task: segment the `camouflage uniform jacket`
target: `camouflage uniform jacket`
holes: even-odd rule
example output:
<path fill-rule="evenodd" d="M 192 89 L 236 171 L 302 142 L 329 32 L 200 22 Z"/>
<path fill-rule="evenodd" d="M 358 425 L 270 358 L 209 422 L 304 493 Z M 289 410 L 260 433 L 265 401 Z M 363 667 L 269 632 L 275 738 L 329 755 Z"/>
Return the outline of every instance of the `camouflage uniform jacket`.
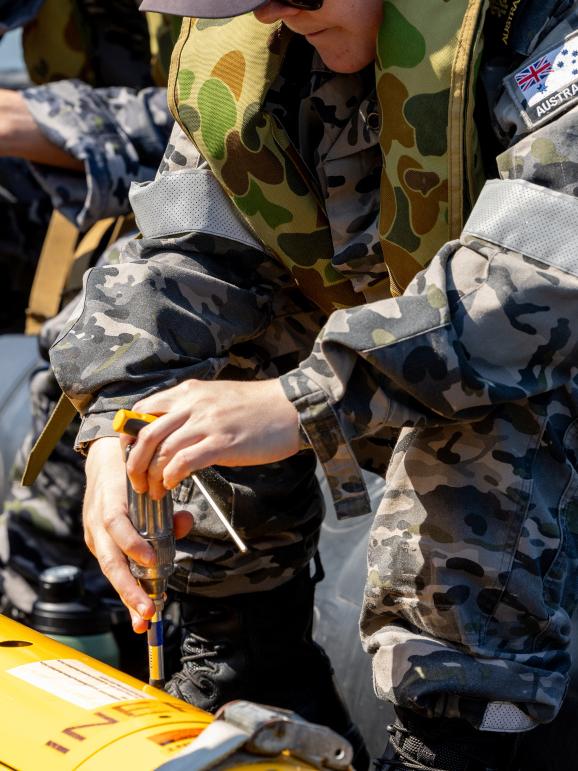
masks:
<path fill-rule="evenodd" d="M 386 490 L 369 539 L 369 572 L 361 624 L 364 645 L 374 656 L 374 679 L 378 695 L 434 716 L 465 717 L 478 727 L 495 730 L 525 730 L 556 715 L 566 688 L 570 617 L 576 602 L 577 539 L 576 502 L 578 462 L 577 317 L 575 309 L 578 280 L 575 237 L 577 162 L 574 134 L 578 117 L 578 4 L 560 2 L 541 34 L 532 38 L 524 56 L 486 60 L 482 73 L 498 139 L 508 148 L 496 158 L 500 178 L 487 183 L 458 242 L 447 244 L 400 297 L 333 314 L 316 342 L 310 358 L 281 379 L 301 416 L 301 421 L 334 486 L 337 503 L 350 508 L 363 503 L 362 487 L 344 489 L 339 480 L 354 478 L 350 441 L 385 425 L 402 429 L 386 477 Z"/>
<path fill-rule="evenodd" d="M 487 156 L 498 139 L 504 151 L 498 158 L 500 177 L 486 186 L 460 239 L 445 246 L 400 298 L 389 298 L 331 314 L 307 358 L 291 369 L 291 362 L 311 337 L 316 319 L 294 295 L 282 313 L 283 277 L 246 234 L 227 240 L 205 232 L 155 231 L 137 195 L 145 239 L 133 244 L 116 270 L 93 271 L 87 279 L 84 306 L 51 351 L 56 375 L 67 393 L 86 409 L 79 443 L 109 433 L 110 414 L 140 396 L 188 377 L 227 377 L 232 366 L 243 377 L 282 375 L 284 387 L 327 474 L 338 510 L 345 516 L 369 509 L 354 450 L 355 441 L 391 427 L 402 430 L 387 475 L 386 491 L 370 540 L 370 569 L 362 625 L 366 646 L 373 653 L 377 694 L 435 715 L 464 716 L 481 727 L 501 731 L 500 704 L 510 705 L 511 730 L 522 730 L 554 716 L 564 692 L 568 666 L 567 645 L 576 584 L 575 495 L 577 482 L 576 329 L 575 294 L 578 284 L 574 220 L 577 160 L 574 138 L 578 96 L 578 4 L 554 1 L 539 34 L 529 35 L 524 53 L 487 52 L 482 71 L 496 136 L 481 132 Z M 191 145 L 171 146 L 156 191 L 199 162 Z M 341 174 L 328 177 L 328 212 L 333 192 L 356 170 L 357 154 L 342 154 Z M 340 111 L 321 103 L 318 113 L 328 124 Z M 362 253 L 356 269 L 371 263 L 371 248 Z M 361 179 L 354 191 L 367 191 Z M 337 228 L 347 234 L 353 222 Z M 371 216 L 363 223 L 371 233 Z"/>
<path fill-rule="evenodd" d="M 180 129 L 175 129 L 155 183 L 134 187 L 133 203 L 143 237 L 125 249 L 119 265 L 94 269 L 86 278 L 85 300 L 79 317 L 55 344 L 51 356 L 57 377 L 68 393 L 85 401 L 87 392 L 95 396 L 84 413 L 78 445 L 111 433 L 111 419 L 116 409 L 133 405 L 137 397 L 189 377 L 241 379 L 275 377 L 297 365 L 308 354 L 325 316 L 296 289 L 289 274 L 267 254 L 237 220 L 238 233 L 217 237 L 215 229 L 231 207 L 208 168 Z M 176 576 L 178 588 L 202 587 L 223 593 L 246 591 L 258 583 L 261 590 L 283 582 L 307 563 L 315 551 L 322 511 L 314 475 L 315 459 L 310 451 L 287 462 L 245 472 L 233 470 L 223 471 L 234 488 L 235 523 L 252 547 L 250 559 L 237 554 L 219 523 L 202 510 L 194 538 L 182 544 L 189 557 Z M 324 142 L 305 153 L 336 209 L 345 212 L 335 220 L 335 236 L 344 259 L 349 252 L 350 271 L 355 273 L 354 257 L 379 271 L 381 260 L 375 223 L 379 207 L 380 152 L 376 132 L 366 128 L 366 115 L 373 102 L 373 83 L 366 75 L 336 78 L 318 63 L 303 99 L 281 78 L 271 93 L 271 109 L 292 115 L 296 134 L 310 137 L 309 128 L 332 121 Z M 199 234 L 189 225 L 199 192 L 186 188 L 193 177 L 212 187 L 201 192 L 202 202 L 211 201 L 209 226 Z M 184 484 L 178 495 L 179 503 L 187 502 L 193 491 Z M 287 96 L 299 104 L 301 108 L 288 110 Z M 335 147 L 336 161 L 325 159 Z M 358 207 L 351 198 L 357 186 Z M 166 336 L 170 329 L 177 332 L 171 340 Z"/>

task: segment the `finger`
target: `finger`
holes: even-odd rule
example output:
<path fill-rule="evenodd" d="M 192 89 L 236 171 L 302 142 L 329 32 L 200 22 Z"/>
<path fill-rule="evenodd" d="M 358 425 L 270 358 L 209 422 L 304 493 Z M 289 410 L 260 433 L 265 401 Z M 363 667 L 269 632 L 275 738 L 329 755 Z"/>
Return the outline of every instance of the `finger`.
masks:
<path fill-rule="evenodd" d="M 131 618 L 131 623 L 134 633 L 141 634 L 147 631 L 150 623 L 148 618 L 144 618 L 130 608 L 129 610 Z"/>
<path fill-rule="evenodd" d="M 213 439 L 206 438 L 193 445 L 188 445 L 177 451 L 169 462 L 165 465 L 163 476 L 163 484 L 166 489 L 172 489 L 191 474 L 215 464 L 220 465 L 227 465 L 225 457 L 220 448 L 216 447 Z"/>
<path fill-rule="evenodd" d="M 120 442 L 122 453 L 123 458 L 126 458 L 126 452 L 127 448 L 135 443 L 136 438 L 127 434 L 120 434 Z"/>
<path fill-rule="evenodd" d="M 177 429 L 186 419 L 186 412 L 176 412 L 163 416 L 140 430 L 138 437 L 131 450 L 127 463 L 126 470 L 133 488 L 140 493 L 148 491 L 148 469 L 152 459 L 159 445 L 166 437 Z"/>
<path fill-rule="evenodd" d="M 95 556 L 94 540 L 92 536 L 92 532 L 87 526 L 86 520 L 83 524 L 83 529 L 84 541 L 89 551 Z"/>
<path fill-rule="evenodd" d="M 149 621 L 143 618 L 139 613 L 128 606 L 123 602 L 129 613 L 131 619 L 131 623 L 134 633 L 140 634 L 147 631 L 149 626 Z"/>
<path fill-rule="evenodd" d="M 163 479 L 165 468 L 179 451 L 192 447 L 207 438 L 203 435 L 199 435 L 194 430 L 189 419 L 158 445 L 156 451 L 149 464 L 147 482 L 150 495 L 156 499 L 161 498 L 167 491 Z"/>
<path fill-rule="evenodd" d="M 102 571 L 120 597 L 124 604 L 137 613 L 141 620 L 152 618 L 156 609 L 153 602 L 139 585 L 130 572 L 126 559 L 118 547 L 106 533 L 102 532 L 94 539 L 95 555 Z M 134 618 L 135 623 L 140 626 L 138 619 Z"/>
<path fill-rule="evenodd" d="M 135 529 L 125 513 L 120 513 L 116 510 L 112 509 L 106 509 L 102 514 L 102 521 L 106 532 L 117 548 L 125 555 L 137 563 L 146 567 L 154 566 L 156 560 L 154 551 L 150 545 L 141 537 Z"/>
<path fill-rule="evenodd" d="M 174 525 L 175 539 L 180 539 L 187 535 L 192 529 L 194 525 L 194 517 L 189 511 L 179 511 L 174 513 Z"/>

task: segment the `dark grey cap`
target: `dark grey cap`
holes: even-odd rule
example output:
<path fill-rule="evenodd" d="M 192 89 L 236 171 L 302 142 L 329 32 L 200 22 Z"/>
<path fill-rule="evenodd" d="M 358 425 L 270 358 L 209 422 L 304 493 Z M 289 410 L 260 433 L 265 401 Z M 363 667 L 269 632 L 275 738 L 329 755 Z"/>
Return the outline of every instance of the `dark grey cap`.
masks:
<path fill-rule="evenodd" d="M 172 15 L 189 17 L 210 18 L 226 18 L 245 14 L 265 4 L 268 0 L 144 0 L 140 6 L 140 11 L 155 11 Z"/>

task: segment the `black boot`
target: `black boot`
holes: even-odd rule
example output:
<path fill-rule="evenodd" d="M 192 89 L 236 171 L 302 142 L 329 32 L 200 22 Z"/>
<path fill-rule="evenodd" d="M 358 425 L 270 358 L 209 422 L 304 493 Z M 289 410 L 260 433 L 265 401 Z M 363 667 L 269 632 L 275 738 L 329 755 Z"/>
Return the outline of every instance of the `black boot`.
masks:
<path fill-rule="evenodd" d="M 241 698 L 294 711 L 310 722 L 326 725 L 349 740 L 354 749 L 354 765 L 360 771 L 367 768 L 369 760 L 362 738 L 352 721 L 334 683 L 331 665 L 324 651 L 312 639 L 314 583 L 307 570 L 275 590 L 234 596 L 223 599 L 207 598 L 189 595 L 182 597 L 181 624 L 185 631 L 182 647 L 182 669 L 171 678 L 166 687 L 168 693 L 211 712 L 229 701 Z"/>
<path fill-rule="evenodd" d="M 390 738 L 384 755 L 375 762 L 377 771 L 413 771 L 417 769 L 431 771 L 518 771 L 518 766 L 512 764 L 520 734 L 482 732 L 477 730 L 464 720 L 454 719 L 429 719 L 396 707 L 398 718 L 393 726 L 388 726 Z"/>

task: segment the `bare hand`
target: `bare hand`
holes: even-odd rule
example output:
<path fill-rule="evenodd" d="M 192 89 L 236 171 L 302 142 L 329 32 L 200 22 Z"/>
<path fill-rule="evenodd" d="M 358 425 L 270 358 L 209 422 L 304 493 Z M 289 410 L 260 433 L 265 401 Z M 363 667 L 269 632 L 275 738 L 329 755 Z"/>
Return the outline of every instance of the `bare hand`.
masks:
<path fill-rule="evenodd" d="M 154 565 L 154 553 L 151 547 L 139 536 L 128 518 L 125 465 L 119 439 L 106 437 L 98 440 L 91 445 L 86 464 L 87 485 L 83 511 L 85 538 L 88 547 L 99 563 L 102 570 L 130 612 L 134 631 L 143 633 L 147 628 L 147 621 L 154 613 L 154 604 L 130 573 L 126 556 L 145 566 Z M 190 530 L 192 522 L 191 515 L 185 512 L 175 513 L 175 537 L 182 537 Z"/>
<path fill-rule="evenodd" d="M 134 489 L 141 493 L 148 490 L 153 498 L 160 498 L 166 492 L 195 471 L 215 464 L 225 466 L 259 465 L 287 458 L 299 451 L 298 413 L 286 396 L 278 380 L 244 382 L 187 380 L 179 385 L 139 401 L 134 407 L 136 411 L 162 415 L 159 419 L 141 430 L 128 460 L 127 469 Z"/>
<path fill-rule="evenodd" d="M 9 157 L 17 157 L 37 163 L 75 170 L 81 170 L 85 167 L 82 162 L 68 153 L 52 142 L 44 135 L 30 112 L 21 93 L 7 89 L 0 89 L 0 156 Z"/>

